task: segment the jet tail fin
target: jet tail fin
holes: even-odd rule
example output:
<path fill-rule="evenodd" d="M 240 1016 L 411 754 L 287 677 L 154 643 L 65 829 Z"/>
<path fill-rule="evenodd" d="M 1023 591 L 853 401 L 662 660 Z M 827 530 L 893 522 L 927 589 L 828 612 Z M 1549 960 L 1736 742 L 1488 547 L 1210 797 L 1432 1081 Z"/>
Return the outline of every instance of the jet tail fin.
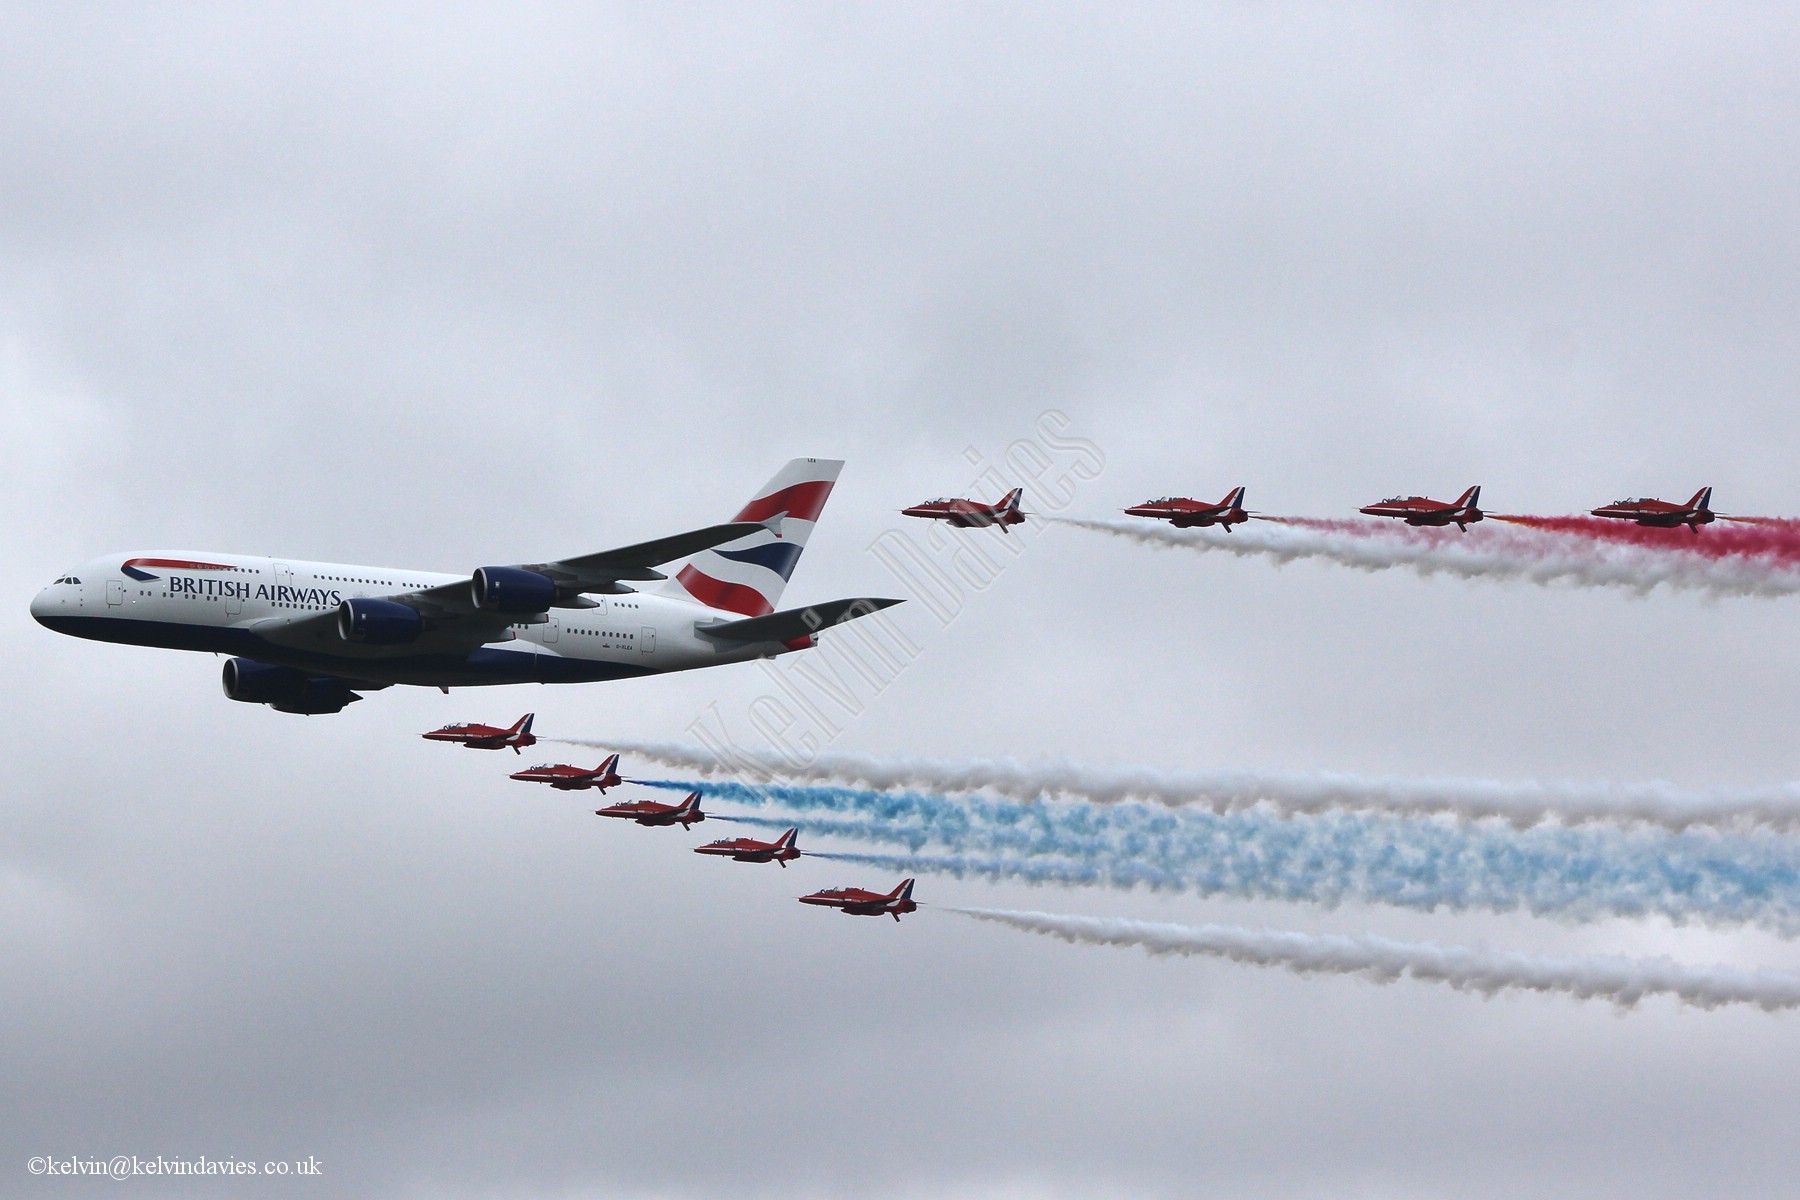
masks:
<path fill-rule="evenodd" d="M 1221 507 L 1228 509 L 1242 508 L 1246 488 L 1240 485 L 1232 490 L 1221 503 Z"/>
<path fill-rule="evenodd" d="M 1475 485 L 1466 490 L 1457 501 L 1457 507 L 1465 511 L 1472 510 L 1478 507 L 1481 488 L 1480 485 Z"/>
<path fill-rule="evenodd" d="M 1712 486 L 1706 486 L 1699 490 L 1689 502 L 1687 508 L 1697 511 L 1709 510 L 1713 491 Z"/>

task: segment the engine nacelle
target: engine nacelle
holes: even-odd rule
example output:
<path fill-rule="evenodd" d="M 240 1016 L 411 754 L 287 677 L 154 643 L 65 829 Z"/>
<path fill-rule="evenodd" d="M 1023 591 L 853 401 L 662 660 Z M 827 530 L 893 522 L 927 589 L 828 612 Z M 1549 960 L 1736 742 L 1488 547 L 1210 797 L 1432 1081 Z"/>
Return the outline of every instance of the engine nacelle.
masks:
<path fill-rule="evenodd" d="M 224 665 L 221 679 L 228 699 L 241 702 L 266 704 L 279 711 L 307 715 L 335 713 L 361 698 L 343 680 L 331 677 L 312 676 L 293 668 L 267 664 L 244 658 L 231 658 Z"/>
<path fill-rule="evenodd" d="M 540 613 L 549 608 L 557 598 L 556 582 L 539 573 L 518 568 L 489 566 L 476 569 L 471 584 L 471 598 L 475 607 L 485 611 L 516 615 Z"/>
<path fill-rule="evenodd" d="M 344 641 L 376 645 L 394 645 L 410 643 L 418 639 L 423 630 L 423 620 L 418 611 L 405 604 L 383 599 L 354 598 L 339 603 L 337 618 L 339 635 Z"/>

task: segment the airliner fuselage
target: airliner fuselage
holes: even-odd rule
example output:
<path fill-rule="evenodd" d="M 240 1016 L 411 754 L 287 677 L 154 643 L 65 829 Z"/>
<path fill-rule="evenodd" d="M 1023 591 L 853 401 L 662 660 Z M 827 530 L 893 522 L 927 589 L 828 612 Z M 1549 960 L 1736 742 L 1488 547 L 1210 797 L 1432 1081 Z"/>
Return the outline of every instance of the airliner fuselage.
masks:
<path fill-rule="evenodd" d="M 540 619 L 507 624 L 496 638 L 473 648 L 354 644 L 337 637 L 331 616 L 350 598 L 380 599 L 441 586 L 467 584 L 468 576 L 377 567 L 196 552 L 155 552 L 104 556 L 80 565 L 36 595 L 30 610 L 39 623 L 58 632 L 100 641 L 238 655 L 267 663 L 380 683 L 437 686 L 590 682 L 687 669 L 765 656 L 776 647 L 714 642 L 697 633 L 696 627 L 739 619 L 741 614 L 707 608 L 691 602 L 642 592 L 589 598 L 594 607 L 550 610 Z"/>

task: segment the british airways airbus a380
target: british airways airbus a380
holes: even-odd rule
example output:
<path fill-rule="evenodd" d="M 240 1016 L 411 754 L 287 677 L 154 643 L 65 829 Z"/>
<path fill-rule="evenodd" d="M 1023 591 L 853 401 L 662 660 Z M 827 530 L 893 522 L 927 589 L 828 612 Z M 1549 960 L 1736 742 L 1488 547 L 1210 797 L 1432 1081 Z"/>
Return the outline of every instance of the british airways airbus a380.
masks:
<path fill-rule="evenodd" d="M 227 697 L 302 715 L 338 712 L 365 692 L 402 684 L 439 687 L 600 681 L 719 665 L 807 648 L 818 630 L 900 602 L 859 597 L 778 612 L 774 609 L 842 467 L 838 460 L 795 459 L 779 472 L 729 523 L 607 551 L 545 563 L 483 567 L 464 575 L 207 553 L 157 551 L 103 556 L 79 565 L 36 595 L 31 614 L 51 630 L 101 641 L 230 654 L 222 675 Z M 672 578 L 654 568 L 683 559 L 689 560 Z"/>

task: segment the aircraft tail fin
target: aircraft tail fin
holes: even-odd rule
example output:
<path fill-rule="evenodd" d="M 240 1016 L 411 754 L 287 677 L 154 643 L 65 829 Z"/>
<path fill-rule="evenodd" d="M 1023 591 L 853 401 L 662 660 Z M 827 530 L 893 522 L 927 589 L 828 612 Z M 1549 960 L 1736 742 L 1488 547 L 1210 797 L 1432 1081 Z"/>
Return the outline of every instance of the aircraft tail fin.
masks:
<path fill-rule="evenodd" d="M 1221 507 L 1228 509 L 1236 509 L 1242 507 L 1246 489 L 1240 485 L 1232 490 L 1221 504 Z"/>
<path fill-rule="evenodd" d="M 1700 489 L 1689 502 L 1688 507 L 1694 511 L 1709 510 L 1713 491 L 1712 486 L 1707 486 Z"/>
<path fill-rule="evenodd" d="M 784 849 L 790 849 L 795 848 L 797 840 L 797 826 L 787 830 L 777 841 L 777 846 Z"/>
<path fill-rule="evenodd" d="M 1457 508 L 1466 511 L 1478 508 L 1481 489 L 1480 485 L 1475 485 L 1466 490 L 1457 501 Z"/>
<path fill-rule="evenodd" d="M 907 878 L 889 894 L 889 899 L 906 900 L 911 900 L 915 882 L 915 878 Z"/>
<path fill-rule="evenodd" d="M 767 523 L 767 529 L 697 554 L 656 589 L 663 594 L 751 618 L 773 612 L 841 470 L 843 460 L 804 458 L 791 460 L 738 512 L 734 521 Z"/>

